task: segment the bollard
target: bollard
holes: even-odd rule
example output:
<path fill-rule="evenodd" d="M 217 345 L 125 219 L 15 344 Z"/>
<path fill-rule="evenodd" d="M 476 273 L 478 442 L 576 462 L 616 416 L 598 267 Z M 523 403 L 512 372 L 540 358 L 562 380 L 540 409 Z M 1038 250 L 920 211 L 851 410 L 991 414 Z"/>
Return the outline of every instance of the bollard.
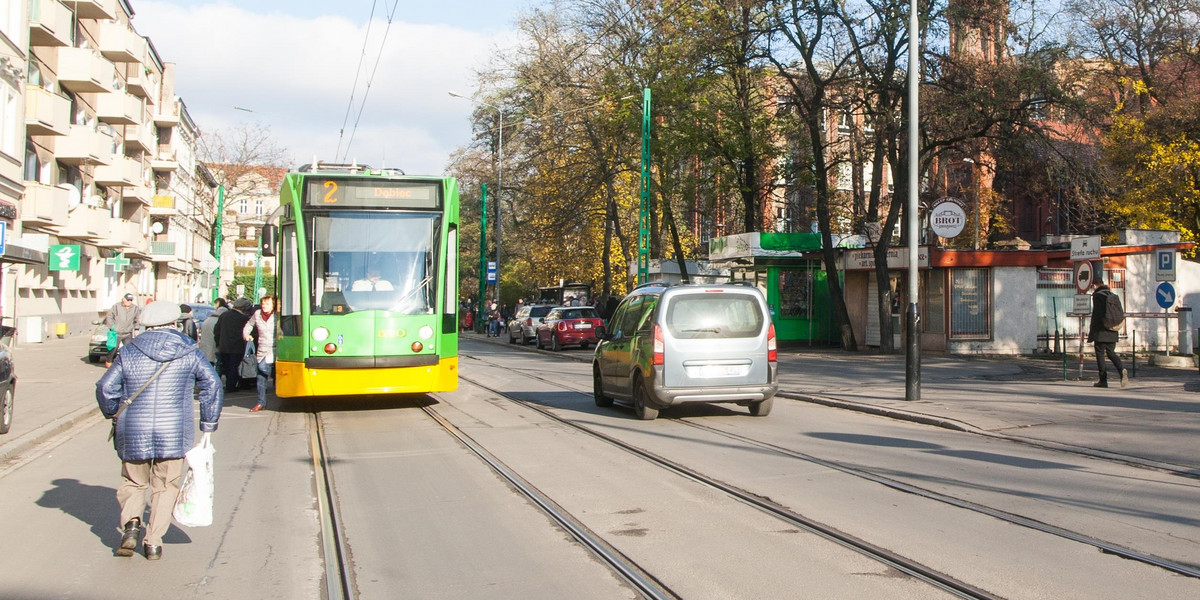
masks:
<path fill-rule="evenodd" d="M 1063 348 L 1061 353 L 1062 359 L 1063 379 L 1064 381 L 1068 380 L 1068 374 L 1067 355 L 1065 342 L 1066 336 L 1065 327 L 1062 331 L 1062 336 L 1064 341 Z M 1055 333 L 1056 353 L 1058 350 L 1058 337 L 1059 333 L 1057 329 Z"/>
<path fill-rule="evenodd" d="M 1130 373 L 1130 377 L 1136 377 L 1137 365 L 1136 340 L 1136 330 L 1132 330 L 1131 334 L 1132 336 L 1132 363 Z"/>
<path fill-rule="evenodd" d="M 1191 329 L 1192 313 L 1191 307 L 1181 306 L 1177 309 L 1178 315 L 1178 326 L 1179 338 L 1177 351 L 1179 355 L 1187 356 L 1192 354 L 1193 342 L 1191 338 L 1192 328 Z"/>

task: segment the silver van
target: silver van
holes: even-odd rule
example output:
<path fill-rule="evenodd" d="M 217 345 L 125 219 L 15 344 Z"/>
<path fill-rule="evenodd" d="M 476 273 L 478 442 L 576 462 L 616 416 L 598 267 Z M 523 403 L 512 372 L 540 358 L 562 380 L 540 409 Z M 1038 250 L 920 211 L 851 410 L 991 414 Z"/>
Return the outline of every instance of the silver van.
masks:
<path fill-rule="evenodd" d="M 615 399 L 631 403 L 640 419 L 655 419 L 662 408 L 689 402 L 732 403 L 748 406 L 751 415 L 764 416 L 770 413 L 778 387 L 775 333 L 764 297 L 757 288 L 738 285 L 676 285 L 653 283 L 640 285 L 619 304 L 601 335 L 593 358 L 593 391 L 597 406 L 610 406 Z"/>

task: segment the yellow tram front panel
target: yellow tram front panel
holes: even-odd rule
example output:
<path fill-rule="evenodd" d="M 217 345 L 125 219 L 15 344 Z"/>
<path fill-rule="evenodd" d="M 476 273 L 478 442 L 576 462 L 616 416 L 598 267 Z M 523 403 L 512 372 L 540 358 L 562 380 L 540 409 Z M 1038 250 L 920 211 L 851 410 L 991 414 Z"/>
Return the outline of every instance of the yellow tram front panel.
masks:
<path fill-rule="evenodd" d="M 438 392 L 453 391 L 457 389 L 458 377 L 458 357 L 441 358 L 437 364 L 411 367 L 355 368 L 328 368 L 312 369 L 299 362 L 277 361 L 276 366 L 276 395 L 282 397 L 363 395 Z"/>

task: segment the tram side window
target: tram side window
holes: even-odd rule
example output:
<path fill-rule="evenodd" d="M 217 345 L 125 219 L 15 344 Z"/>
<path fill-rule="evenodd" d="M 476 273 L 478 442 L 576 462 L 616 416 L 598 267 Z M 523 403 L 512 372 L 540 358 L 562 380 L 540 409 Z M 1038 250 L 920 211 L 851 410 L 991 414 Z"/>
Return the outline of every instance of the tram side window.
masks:
<path fill-rule="evenodd" d="M 280 325 L 282 335 L 288 336 L 301 335 L 301 307 L 300 300 L 302 296 L 300 283 L 296 236 L 296 229 L 294 224 L 286 224 L 281 229 L 279 260 L 279 284 L 280 297 L 278 301 L 279 305 Z"/>

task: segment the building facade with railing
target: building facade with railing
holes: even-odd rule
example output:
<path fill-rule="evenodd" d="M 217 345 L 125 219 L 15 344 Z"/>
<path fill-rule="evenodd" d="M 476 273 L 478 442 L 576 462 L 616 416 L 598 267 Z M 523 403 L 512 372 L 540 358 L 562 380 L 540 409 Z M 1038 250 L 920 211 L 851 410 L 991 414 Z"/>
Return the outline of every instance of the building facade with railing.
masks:
<path fill-rule="evenodd" d="M 186 302 L 209 298 L 216 261 L 210 254 L 213 179 L 196 160 L 196 145 L 200 133 L 174 89 L 174 64 L 163 62 L 151 41 L 137 32 L 132 23 L 134 12 L 128 0 L 0 0 L 0 14 L 6 5 L 21 5 L 20 25 L 3 30 L 21 34 L 10 42 L 28 50 L 21 68 L 23 116 L 14 153 L 0 141 L 0 154 L 16 161 L 20 190 L 17 213 L 8 232 L 10 242 L 43 253 L 43 260 L 18 264 L 6 254 L 0 308 L 5 317 L 13 317 L 26 342 L 47 335 L 83 332 L 125 293 L 134 293 L 140 302 L 157 299 Z M 2 182 L 10 161 L 0 160 L 0 196 L 5 192 Z"/>

